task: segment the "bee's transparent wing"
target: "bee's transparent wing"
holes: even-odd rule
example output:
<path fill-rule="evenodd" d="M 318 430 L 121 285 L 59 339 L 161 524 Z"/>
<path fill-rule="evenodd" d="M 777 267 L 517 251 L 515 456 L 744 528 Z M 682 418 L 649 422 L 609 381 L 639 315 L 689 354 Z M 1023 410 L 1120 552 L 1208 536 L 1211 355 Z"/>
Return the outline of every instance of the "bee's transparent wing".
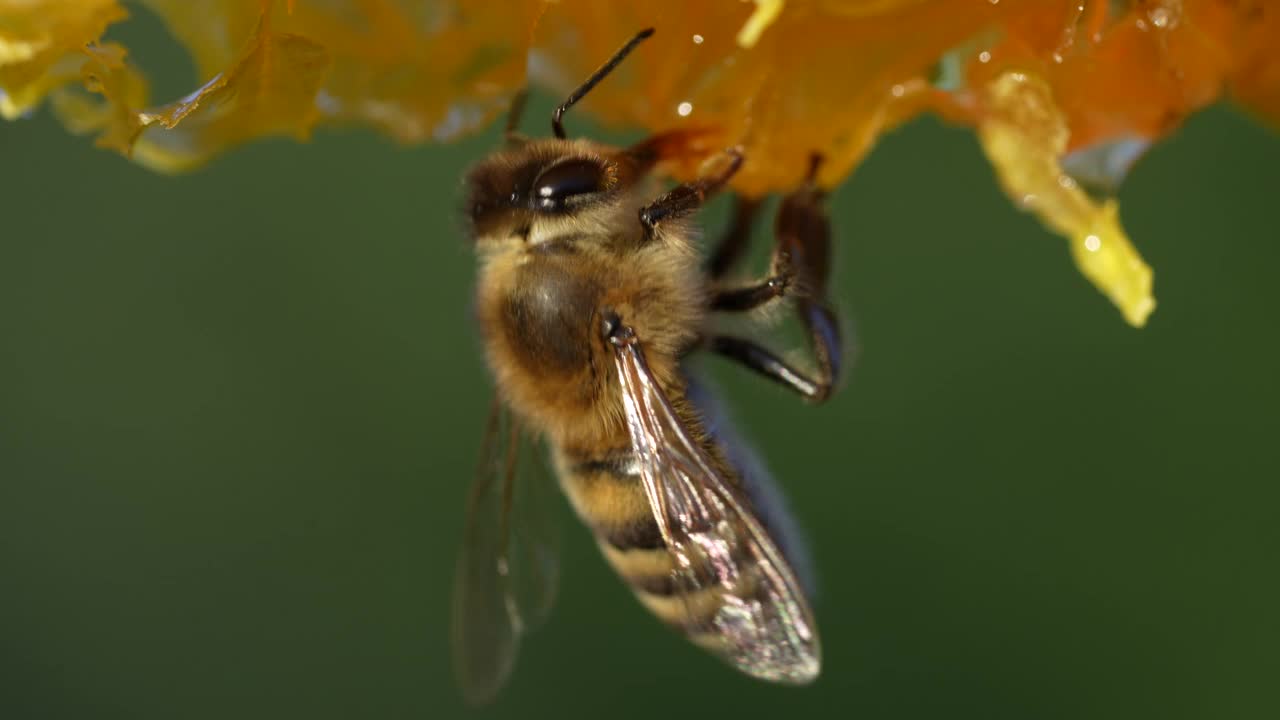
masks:
<path fill-rule="evenodd" d="M 622 339 L 615 341 L 615 361 L 620 380 L 631 442 L 651 509 L 674 562 L 672 585 L 685 605 L 685 630 L 691 639 L 747 674 L 771 681 L 800 684 L 815 680 L 820 670 L 820 647 L 811 610 L 791 567 L 750 509 L 740 488 L 717 472 L 714 462 L 692 437 L 647 366 L 639 340 L 624 327 Z"/>
<path fill-rule="evenodd" d="M 495 400 L 483 439 L 480 466 L 469 497 L 464 535 L 456 566 L 452 613 L 452 640 L 455 670 L 463 695 L 476 705 L 489 701 L 498 692 L 511 672 L 521 635 L 541 623 L 554 602 L 559 570 L 559 539 L 555 519 L 555 488 L 539 443 L 521 429 L 502 403 Z"/>

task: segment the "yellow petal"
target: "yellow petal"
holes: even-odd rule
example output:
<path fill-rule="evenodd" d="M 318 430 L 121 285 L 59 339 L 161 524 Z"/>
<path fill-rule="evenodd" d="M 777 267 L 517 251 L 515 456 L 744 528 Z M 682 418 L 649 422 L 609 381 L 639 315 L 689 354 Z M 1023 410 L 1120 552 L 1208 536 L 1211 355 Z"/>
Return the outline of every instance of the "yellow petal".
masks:
<path fill-rule="evenodd" d="M 1046 82 L 1029 73 L 1010 71 L 997 76 L 987 85 L 983 99 L 988 111 L 978 128 L 982 145 L 1004 189 L 1019 206 L 1034 213 L 1050 229 L 1068 239 L 1073 257 L 1080 271 L 1117 306 L 1129 324 L 1140 328 L 1156 306 L 1152 293 L 1152 272 L 1133 246 L 1120 223 L 1116 201 L 1094 202 L 1062 168 L 1060 161 L 1067 148 L 1070 132 Z"/>
<path fill-rule="evenodd" d="M 1073 257 L 1081 272 L 1106 294 L 1122 312 L 1127 322 L 1136 327 L 1143 326 L 1156 304 L 1152 294 L 1153 272 L 1133 247 L 1119 222 L 1118 205 L 1114 199 L 1107 199 L 1091 219 L 1091 223 L 1083 232 L 1070 237 L 1070 245 Z"/>
<path fill-rule="evenodd" d="M 248 50 L 227 70 L 215 76 L 197 91 L 174 103 L 138 113 L 137 117 L 144 127 L 157 125 L 139 138 L 134 148 L 135 157 L 144 164 L 162 171 L 185 170 L 222 151 L 253 138 L 284 134 L 300 140 L 307 139 L 318 116 L 315 100 L 330 62 L 328 54 L 323 47 L 299 35 L 274 32 L 265 21 L 253 35 Z"/>
<path fill-rule="evenodd" d="M 99 38 L 109 24 L 125 18 L 128 14 L 113 0 L 0 0 L 0 117 L 12 120 L 33 109 L 49 91 L 76 79 L 82 63 L 80 49 Z"/>
<path fill-rule="evenodd" d="M 96 144 L 122 152 L 156 171 L 171 172 L 186 170 L 239 143 L 261 136 L 288 135 L 305 140 L 318 115 L 315 100 L 329 62 L 326 51 L 314 42 L 294 34 L 274 32 L 265 15 L 238 59 L 195 91 L 180 100 L 156 108 L 144 108 L 148 92 L 140 74 L 125 61 L 125 49 L 111 43 L 85 48 L 87 58 L 82 73 L 85 89 L 103 96 L 95 102 L 80 91 L 68 89 L 54 95 L 54 109 L 72 130 L 101 132 Z"/>

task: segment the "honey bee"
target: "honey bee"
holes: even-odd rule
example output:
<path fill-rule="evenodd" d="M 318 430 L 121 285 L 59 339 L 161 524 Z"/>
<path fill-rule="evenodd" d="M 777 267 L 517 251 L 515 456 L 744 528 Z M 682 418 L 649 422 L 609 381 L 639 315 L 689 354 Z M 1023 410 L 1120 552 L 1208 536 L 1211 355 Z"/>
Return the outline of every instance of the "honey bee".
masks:
<path fill-rule="evenodd" d="M 842 339 L 826 291 L 830 260 L 830 233 L 813 159 L 805 185 L 783 199 L 777 215 L 774 250 L 768 276 L 746 285 L 727 285 L 723 277 L 742 258 L 759 201 L 739 199 L 730 229 L 705 263 L 700 259 L 692 217 L 707 198 L 723 188 L 745 160 L 741 149 L 729 148 L 698 179 L 660 193 L 655 167 L 686 150 L 687 133 L 664 132 L 625 149 L 565 135 L 561 117 L 654 31 L 635 35 L 553 112 L 553 138 L 530 139 L 516 133 L 521 101 L 509 117 L 506 146 L 480 161 L 466 176 L 469 221 L 479 261 L 476 313 L 497 392 L 470 501 L 453 602 L 453 642 L 458 679 L 467 698 L 480 703 L 494 696 L 510 672 L 520 637 L 550 609 L 556 578 L 555 548 L 538 519 L 537 443 L 544 440 L 560 487 L 581 520 L 591 529 L 605 558 L 654 616 L 750 676 L 782 683 L 805 684 L 818 677 L 822 652 L 803 577 L 807 561 L 759 459 L 735 435 L 685 368 L 690 355 L 702 349 L 729 358 L 817 403 L 828 398 L 840 369 Z M 784 302 L 797 310 L 814 359 L 812 372 L 803 372 L 751 339 L 716 333 L 710 320 L 720 313 L 743 313 Z"/>

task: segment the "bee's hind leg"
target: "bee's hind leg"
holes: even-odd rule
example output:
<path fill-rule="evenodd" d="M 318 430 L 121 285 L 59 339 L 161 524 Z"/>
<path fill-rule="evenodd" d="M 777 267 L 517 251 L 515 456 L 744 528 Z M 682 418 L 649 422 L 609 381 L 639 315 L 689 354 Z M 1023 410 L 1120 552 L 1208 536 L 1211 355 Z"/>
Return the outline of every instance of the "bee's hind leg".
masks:
<path fill-rule="evenodd" d="M 806 399 L 816 403 L 824 402 L 831 394 L 833 377 L 828 373 L 821 372 L 817 378 L 811 378 L 787 363 L 770 350 L 750 340 L 731 336 L 718 335 L 709 337 L 707 343 L 708 349 L 733 361 L 796 392 Z"/>

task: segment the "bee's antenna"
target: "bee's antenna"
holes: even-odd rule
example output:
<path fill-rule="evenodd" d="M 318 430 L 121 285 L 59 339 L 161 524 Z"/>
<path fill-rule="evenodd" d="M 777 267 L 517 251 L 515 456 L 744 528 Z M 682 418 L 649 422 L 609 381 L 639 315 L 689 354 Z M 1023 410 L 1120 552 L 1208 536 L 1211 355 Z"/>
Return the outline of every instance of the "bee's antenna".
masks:
<path fill-rule="evenodd" d="M 561 104 L 553 113 L 552 127 L 555 137 L 562 139 L 567 138 L 562 123 L 562 118 L 565 112 L 579 101 L 618 65 L 639 43 L 648 38 L 654 33 L 654 28 L 648 28 L 639 32 L 624 45 L 606 62 L 598 69 Z"/>

